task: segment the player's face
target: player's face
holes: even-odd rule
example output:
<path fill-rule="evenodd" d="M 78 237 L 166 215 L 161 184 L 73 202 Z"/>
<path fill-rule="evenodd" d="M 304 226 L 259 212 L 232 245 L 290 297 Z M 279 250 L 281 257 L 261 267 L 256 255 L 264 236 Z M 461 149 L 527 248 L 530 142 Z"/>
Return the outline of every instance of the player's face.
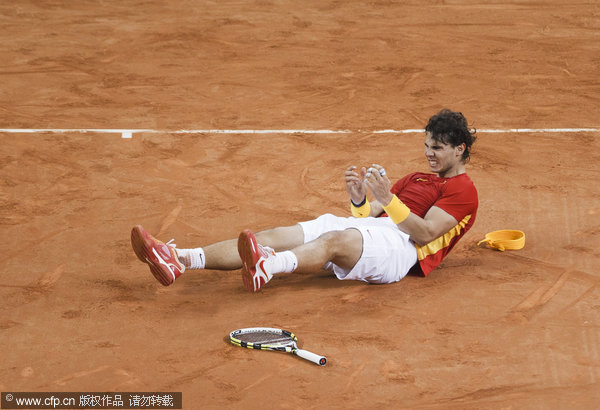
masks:
<path fill-rule="evenodd" d="M 432 172 L 436 173 L 441 177 L 451 177 L 464 172 L 464 164 L 462 160 L 462 154 L 464 150 L 464 143 L 457 147 L 453 147 L 449 144 L 444 143 L 433 139 L 431 134 L 427 132 L 425 144 L 425 155 L 429 163 L 430 169 Z"/>

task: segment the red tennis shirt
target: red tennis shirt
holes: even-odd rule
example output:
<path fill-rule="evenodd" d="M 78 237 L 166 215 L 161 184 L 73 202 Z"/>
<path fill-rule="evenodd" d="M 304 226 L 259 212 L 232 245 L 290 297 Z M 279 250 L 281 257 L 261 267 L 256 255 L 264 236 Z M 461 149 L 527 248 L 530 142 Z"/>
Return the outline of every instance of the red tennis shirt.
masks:
<path fill-rule="evenodd" d="M 449 178 L 441 178 L 434 174 L 416 172 L 408 175 L 397 181 L 390 190 L 414 213 L 423 219 L 432 205 L 440 208 L 452 216 L 458 221 L 457 225 L 440 237 L 423 246 L 416 245 L 419 264 L 422 272 L 426 276 L 441 263 L 443 259 L 471 227 L 475 221 L 478 205 L 477 191 L 473 183 L 466 173 Z"/>

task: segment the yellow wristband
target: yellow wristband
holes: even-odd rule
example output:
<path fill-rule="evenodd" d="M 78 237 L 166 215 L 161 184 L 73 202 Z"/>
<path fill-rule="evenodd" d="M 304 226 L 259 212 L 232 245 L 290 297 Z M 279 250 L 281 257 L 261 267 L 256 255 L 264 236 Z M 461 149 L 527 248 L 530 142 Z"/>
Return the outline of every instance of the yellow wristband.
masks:
<path fill-rule="evenodd" d="M 391 201 L 387 205 L 383 207 L 385 211 L 395 224 L 398 224 L 404 221 L 410 215 L 410 210 L 398 197 L 394 195 Z"/>
<path fill-rule="evenodd" d="M 365 197 L 365 199 L 362 204 L 363 205 L 358 206 L 354 205 L 354 204 L 351 200 L 351 212 L 353 216 L 359 218 L 368 217 L 370 214 L 371 207 L 369 202 Z"/>

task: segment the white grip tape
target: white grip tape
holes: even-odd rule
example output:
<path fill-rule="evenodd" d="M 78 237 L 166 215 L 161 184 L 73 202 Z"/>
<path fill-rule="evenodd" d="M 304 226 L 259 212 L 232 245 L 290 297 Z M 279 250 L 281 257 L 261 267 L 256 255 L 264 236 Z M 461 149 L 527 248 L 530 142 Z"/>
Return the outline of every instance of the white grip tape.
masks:
<path fill-rule="evenodd" d="M 300 349 L 298 349 L 294 351 L 295 354 L 300 357 L 307 360 L 319 365 L 324 366 L 326 363 L 326 358 L 323 356 L 318 355 L 308 351 Z"/>

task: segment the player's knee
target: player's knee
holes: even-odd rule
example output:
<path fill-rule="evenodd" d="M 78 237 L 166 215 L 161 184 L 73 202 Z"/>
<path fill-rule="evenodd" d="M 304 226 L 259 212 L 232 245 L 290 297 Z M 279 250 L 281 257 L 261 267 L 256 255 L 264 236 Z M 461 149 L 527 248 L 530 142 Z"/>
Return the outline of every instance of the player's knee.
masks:
<path fill-rule="evenodd" d="M 362 234 L 356 229 L 348 229 L 341 231 L 334 231 L 326 233 L 319 238 L 323 241 L 322 245 L 326 247 L 329 258 L 330 261 L 339 266 L 346 269 L 351 269 L 357 262 L 362 254 Z"/>
<path fill-rule="evenodd" d="M 332 256 L 337 257 L 346 255 L 349 252 L 355 253 L 359 247 L 362 252 L 362 234 L 356 229 L 345 229 L 347 230 L 333 231 L 323 234 L 321 238 Z"/>

